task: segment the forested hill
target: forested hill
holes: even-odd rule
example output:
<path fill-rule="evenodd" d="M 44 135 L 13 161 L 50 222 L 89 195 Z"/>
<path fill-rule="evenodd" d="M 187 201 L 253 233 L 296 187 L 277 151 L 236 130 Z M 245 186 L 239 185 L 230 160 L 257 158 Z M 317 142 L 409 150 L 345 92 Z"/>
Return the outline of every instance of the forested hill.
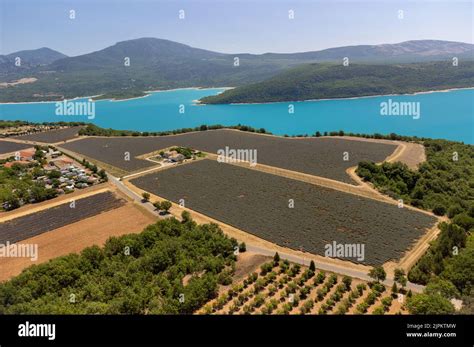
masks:
<path fill-rule="evenodd" d="M 51 50 L 44 49 L 32 51 L 11 53 L 11 57 L 22 56 L 22 64 L 19 68 L 6 56 L 0 56 L 0 82 L 12 82 L 22 78 L 36 78 L 35 82 L 12 85 L 0 89 L 0 102 L 14 102 L 58 100 L 84 96 L 100 95 L 104 98 L 127 98 L 141 96 L 146 90 L 169 89 L 187 87 L 237 87 L 264 81 L 292 68 L 305 64 L 320 62 L 339 63 L 348 56 L 351 63 L 378 64 L 413 63 L 432 61 L 451 61 L 455 56 L 462 62 L 474 59 L 474 45 L 466 43 L 434 40 L 418 40 L 392 44 L 348 46 L 298 53 L 276 53 L 254 54 L 239 52 L 230 54 L 210 51 L 167 40 L 154 38 L 141 38 L 120 42 L 101 50 L 73 57 L 66 57 L 61 54 L 52 54 Z"/>
<path fill-rule="evenodd" d="M 347 66 L 326 63 L 318 64 L 308 64 L 296 67 L 264 81 L 228 90 L 218 95 L 206 97 L 199 101 L 205 103 L 213 104 L 236 103 L 257 103 L 287 101 L 296 101 L 331 98 L 342 98 L 366 96 L 385 94 L 399 94 L 412 93 L 431 90 L 440 90 L 452 88 L 474 87 L 474 62 L 461 62 L 458 66 L 454 66 L 449 62 L 439 62 L 408 64 L 385 65 L 351 64 Z"/>

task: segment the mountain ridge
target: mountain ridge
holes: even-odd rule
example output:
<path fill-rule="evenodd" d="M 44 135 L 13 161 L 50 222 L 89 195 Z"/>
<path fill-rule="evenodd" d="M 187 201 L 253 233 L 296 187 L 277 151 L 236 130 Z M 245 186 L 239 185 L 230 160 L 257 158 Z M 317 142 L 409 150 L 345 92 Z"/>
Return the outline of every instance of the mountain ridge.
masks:
<path fill-rule="evenodd" d="M 122 41 L 97 51 L 73 57 L 61 57 L 48 64 L 41 64 L 18 69 L 12 64 L 7 64 L 9 69 L 1 70 L 5 64 L 0 64 L 0 82 L 7 82 L 26 77 L 35 77 L 37 82 L 2 88 L 1 102 L 34 101 L 42 101 L 94 95 L 102 95 L 106 97 L 125 98 L 143 95 L 145 90 L 152 90 L 190 87 L 241 86 L 264 81 L 288 69 L 303 64 L 318 62 L 341 62 L 344 57 L 348 56 L 351 62 L 368 62 L 376 64 L 445 60 L 452 59 L 454 53 L 460 59 L 474 59 L 474 44 L 436 40 L 416 40 L 393 44 L 346 46 L 317 51 L 294 53 L 235 54 L 221 53 L 198 48 L 168 40 L 149 37 Z"/>
<path fill-rule="evenodd" d="M 59 59 L 66 58 L 68 56 L 60 52 L 47 47 L 42 47 L 37 49 L 25 50 L 19 51 L 4 55 L 0 55 L 0 72 L 2 71 L 2 64 L 10 64 L 18 68 L 29 68 L 34 67 L 40 65 L 46 65 L 50 64 Z M 21 59 L 20 66 L 15 66 L 15 59 L 19 57 Z M 8 68 L 5 65 L 3 68 Z M 13 69 L 13 67 L 9 66 L 8 67 Z"/>

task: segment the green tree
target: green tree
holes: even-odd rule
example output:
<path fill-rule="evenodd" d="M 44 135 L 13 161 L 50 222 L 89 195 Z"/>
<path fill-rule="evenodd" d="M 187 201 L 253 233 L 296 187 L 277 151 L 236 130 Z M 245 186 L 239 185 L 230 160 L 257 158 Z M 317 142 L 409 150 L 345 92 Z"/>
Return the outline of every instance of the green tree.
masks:
<path fill-rule="evenodd" d="M 394 271 L 394 278 L 395 282 L 399 283 L 402 287 L 405 287 L 407 283 L 407 280 L 404 269 L 396 268 Z"/>
<path fill-rule="evenodd" d="M 460 296 L 459 292 L 452 282 L 443 279 L 438 277 L 434 277 L 430 281 L 425 288 L 424 293 L 429 295 L 433 295 L 438 294 L 444 297 L 449 299 L 454 298 L 459 298 Z"/>
<path fill-rule="evenodd" d="M 166 200 L 162 202 L 161 203 L 161 209 L 167 214 L 168 214 L 171 207 L 172 207 L 172 203 L 170 201 Z"/>
<path fill-rule="evenodd" d="M 105 170 L 103 169 L 101 169 L 98 173 L 99 177 L 104 180 L 107 178 L 107 174 Z"/>
<path fill-rule="evenodd" d="M 372 278 L 376 281 L 378 282 L 383 281 L 386 279 L 386 273 L 383 267 L 381 266 L 378 266 L 374 267 L 369 271 L 368 276 Z"/>
<path fill-rule="evenodd" d="M 314 262 L 312 259 L 309 266 L 309 270 L 310 270 L 314 273 L 316 271 L 316 267 Z"/>
<path fill-rule="evenodd" d="M 350 290 L 352 282 L 352 278 L 348 276 L 344 276 L 342 280 L 342 281 L 344 285 L 346 290 Z"/>
<path fill-rule="evenodd" d="M 407 302 L 407 308 L 411 314 L 449 314 L 454 313 L 454 306 L 445 298 L 438 294 L 426 294 L 414 294 Z"/>
<path fill-rule="evenodd" d="M 150 198 L 150 194 L 147 192 L 143 192 L 142 195 L 143 201 L 148 202 Z"/>
<path fill-rule="evenodd" d="M 190 213 L 188 212 L 190 211 L 183 210 L 181 214 L 182 222 L 185 223 L 189 221 L 192 221 L 192 218 Z"/>
<path fill-rule="evenodd" d="M 391 288 L 392 293 L 396 294 L 398 293 L 398 289 L 395 281 L 392 286 L 392 290 Z"/>
<path fill-rule="evenodd" d="M 467 295 L 469 295 L 473 289 L 474 283 L 474 248 L 465 248 L 460 251 L 458 255 L 452 257 L 446 260 L 444 270 L 441 274 L 441 278 L 448 280 L 454 284 L 460 293 Z"/>
<path fill-rule="evenodd" d="M 49 171 L 47 176 L 48 176 L 49 179 L 57 179 L 61 177 L 61 172 L 57 170 L 52 170 L 50 171 Z"/>
<path fill-rule="evenodd" d="M 278 265 L 280 261 L 280 257 L 278 253 L 279 252 L 276 252 L 273 258 L 273 261 L 275 265 Z"/>

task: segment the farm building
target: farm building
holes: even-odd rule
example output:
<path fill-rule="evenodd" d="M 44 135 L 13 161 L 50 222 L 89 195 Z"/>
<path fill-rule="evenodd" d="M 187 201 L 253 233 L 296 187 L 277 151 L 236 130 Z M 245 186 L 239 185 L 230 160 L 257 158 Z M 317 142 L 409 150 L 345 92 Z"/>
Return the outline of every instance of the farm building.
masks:
<path fill-rule="evenodd" d="M 19 156 L 21 160 L 26 161 L 32 161 L 35 154 L 35 150 L 33 149 L 27 149 L 29 150 L 24 150 L 19 152 Z"/>
<path fill-rule="evenodd" d="M 28 161 L 20 160 L 18 161 L 14 161 L 8 162 L 3 165 L 5 166 L 3 167 L 10 168 L 15 164 L 24 165 L 28 165 L 29 163 Z"/>
<path fill-rule="evenodd" d="M 67 170 L 73 164 L 73 160 L 68 158 L 64 158 L 62 159 L 61 159 L 53 161 L 54 165 L 60 170 Z"/>

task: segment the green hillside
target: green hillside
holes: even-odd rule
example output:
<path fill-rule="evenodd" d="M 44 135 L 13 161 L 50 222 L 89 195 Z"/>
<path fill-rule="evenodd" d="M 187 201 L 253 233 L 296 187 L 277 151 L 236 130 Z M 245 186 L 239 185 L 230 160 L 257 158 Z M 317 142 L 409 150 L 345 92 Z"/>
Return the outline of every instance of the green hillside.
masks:
<path fill-rule="evenodd" d="M 396 44 L 370 45 L 339 47 L 318 51 L 295 53 L 279 53 L 251 54 L 245 53 L 225 54 L 197 48 L 172 41 L 154 38 L 142 38 L 133 40 L 124 41 L 98 51 L 73 57 L 65 57 L 50 50 L 44 49 L 29 52 L 23 61 L 41 61 L 40 65 L 23 65 L 17 68 L 9 58 L 23 52 L 12 53 L 8 56 L 0 56 L 0 82 L 9 82 L 25 77 L 36 77 L 37 82 L 13 86 L 0 89 L 0 102 L 42 101 L 96 95 L 102 95 L 102 98 L 127 98 L 141 96 L 148 90 L 168 89 L 186 87 L 222 87 L 227 86 L 238 87 L 267 80 L 289 69 L 305 64 L 320 62 L 329 62 L 340 63 L 344 57 L 350 57 L 351 62 L 378 64 L 426 61 L 450 61 L 454 55 L 462 62 L 473 58 L 474 45 L 467 43 L 431 40 L 409 41 Z M 130 60 L 129 66 L 125 66 L 126 57 Z M 239 59 L 238 66 L 234 63 Z"/>
<path fill-rule="evenodd" d="M 451 88 L 474 87 L 474 62 L 463 62 L 456 67 L 446 62 L 382 65 L 352 64 L 348 66 L 327 63 L 317 64 L 308 64 L 291 69 L 265 81 L 229 90 L 218 95 L 202 98 L 201 102 L 210 104 L 233 103 L 257 103 L 287 101 L 296 101 L 331 98 L 344 98 L 386 94 L 398 94 L 411 93 L 430 90 L 439 90 Z"/>

